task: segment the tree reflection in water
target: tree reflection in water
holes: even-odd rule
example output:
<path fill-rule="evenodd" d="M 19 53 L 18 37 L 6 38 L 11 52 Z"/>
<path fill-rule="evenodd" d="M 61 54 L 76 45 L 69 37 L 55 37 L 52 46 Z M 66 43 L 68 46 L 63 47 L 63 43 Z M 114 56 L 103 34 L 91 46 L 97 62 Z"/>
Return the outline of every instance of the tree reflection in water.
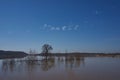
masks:
<path fill-rule="evenodd" d="M 47 71 L 53 67 L 54 67 L 55 63 L 55 58 L 53 57 L 49 57 L 47 60 L 46 58 L 41 60 L 41 68 L 43 71 Z"/>
<path fill-rule="evenodd" d="M 54 67 L 55 62 L 55 58 L 53 57 L 49 57 L 46 59 L 47 58 L 39 59 L 38 60 L 37 56 L 28 56 L 25 61 L 27 68 L 29 71 L 33 71 L 37 68 L 40 67 L 43 71 L 47 71 L 53 67 Z"/>
<path fill-rule="evenodd" d="M 64 65 L 66 68 L 67 69 L 79 68 L 81 63 L 84 64 L 84 57 L 74 56 L 59 57 L 57 58 L 49 56 L 47 59 L 43 57 L 44 58 L 38 58 L 38 56 L 27 56 L 26 58 L 18 59 L 6 59 L 2 61 L 2 70 L 5 72 L 10 71 L 12 72 L 16 70 L 20 71 L 24 70 L 22 71 L 28 71 L 30 72 L 38 70 L 42 69 L 40 70 L 45 71 L 47 71 L 51 69 L 51 68 L 55 68 L 55 65 L 57 65 L 57 67 L 61 65 Z M 55 62 L 56 59 L 56 64 Z"/>
<path fill-rule="evenodd" d="M 37 56 L 27 56 L 24 61 L 26 68 L 27 70 L 28 68 L 29 73 L 31 70 L 31 72 L 35 70 L 36 69 L 36 65 L 37 67 L 40 63 L 40 60 L 38 60 Z"/>
<path fill-rule="evenodd" d="M 65 59 L 65 67 L 68 68 L 73 69 L 71 68 L 76 68 L 80 67 L 81 62 L 83 65 L 84 63 L 84 57 L 76 56 L 66 56 Z"/>
<path fill-rule="evenodd" d="M 9 71 L 13 72 L 15 68 L 16 63 L 14 59 L 5 59 L 7 60 L 3 60 L 2 66 L 2 70 L 6 71 L 5 72 Z"/>

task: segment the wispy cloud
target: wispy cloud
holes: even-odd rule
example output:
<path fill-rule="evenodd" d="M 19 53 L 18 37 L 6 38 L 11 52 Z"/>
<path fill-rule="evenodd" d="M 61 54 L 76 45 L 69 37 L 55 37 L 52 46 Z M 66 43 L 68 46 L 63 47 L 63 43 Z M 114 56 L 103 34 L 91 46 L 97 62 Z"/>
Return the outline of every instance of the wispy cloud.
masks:
<path fill-rule="evenodd" d="M 63 31 L 66 30 L 67 26 L 63 26 L 62 29 Z"/>
<path fill-rule="evenodd" d="M 47 27 L 47 24 L 44 24 L 44 27 Z"/>
<path fill-rule="evenodd" d="M 59 31 L 67 31 L 78 30 L 80 26 L 78 25 L 67 25 L 61 26 L 57 27 L 59 26 L 54 26 L 46 24 L 43 25 L 44 30 Z"/>
<path fill-rule="evenodd" d="M 79 26 L 80 25 L 75 25 L 74 30 L 78 30 Z"/>
<path fill-rule="evenodd" d="M 56 27 L 56 30 L 60 30 L 60 27 Z"/>
<path fill-rule="evenodd" d="M 44 29 L 49 28 L 53 27 L 52 26 L 47 24 L 44 24 L 43 27 Z"/>
<path fill-rule="evenodd" d="M 51 27 L 50 30 L 55 30 L 56 28 L 55 27 Z"/>

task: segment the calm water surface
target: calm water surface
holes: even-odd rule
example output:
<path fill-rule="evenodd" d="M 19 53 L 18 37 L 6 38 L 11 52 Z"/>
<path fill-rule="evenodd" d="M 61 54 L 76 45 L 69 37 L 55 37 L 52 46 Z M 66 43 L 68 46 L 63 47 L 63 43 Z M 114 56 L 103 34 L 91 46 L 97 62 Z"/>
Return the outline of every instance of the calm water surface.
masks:
<path fill-rule="evenodd" d="M 49 57 L 47 60 L 42 57 L 36 56 L 38 57 L 33 56 L 29 56 L 24 58 L 18 59 L 4 59 L 0 60 L 0 80 L 120 80 L 120 58 L 104 57 Z"/>

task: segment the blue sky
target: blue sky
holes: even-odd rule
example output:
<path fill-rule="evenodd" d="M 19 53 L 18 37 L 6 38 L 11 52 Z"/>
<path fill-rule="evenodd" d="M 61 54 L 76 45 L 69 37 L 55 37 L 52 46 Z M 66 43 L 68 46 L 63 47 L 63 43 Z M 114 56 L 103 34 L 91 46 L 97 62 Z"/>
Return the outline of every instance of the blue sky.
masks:
<path fill-rule="evenodd" d="M 41 46 L 46 43 L 52 45 L 54 49 L 53 52 L 65 52 L 66 50 L 69 52 L 116 52 L 120 52 L 120 1 L 118 0 L 0 0 L 0 49 L 5 50 L 15 50 L 24 51 L 28 52 L 30 48 L 36 50 L 37 52 L 41 52 Z"/>

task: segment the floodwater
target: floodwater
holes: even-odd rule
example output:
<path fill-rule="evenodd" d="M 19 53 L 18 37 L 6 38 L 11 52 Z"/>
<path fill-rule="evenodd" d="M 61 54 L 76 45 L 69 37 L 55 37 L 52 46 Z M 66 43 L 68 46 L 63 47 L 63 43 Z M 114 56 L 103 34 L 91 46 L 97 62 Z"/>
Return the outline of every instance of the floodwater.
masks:
<path fill-rule="evenodd" d="M 0 60 L 0 80 L 120 80 L 120 58 L 106 57 L 70 57 L 49 57 L 48 59 L 44 59 L 44 57 L 36 56 L 28 56 L 28 57 L 16 59 L 4 59 Z"/>

